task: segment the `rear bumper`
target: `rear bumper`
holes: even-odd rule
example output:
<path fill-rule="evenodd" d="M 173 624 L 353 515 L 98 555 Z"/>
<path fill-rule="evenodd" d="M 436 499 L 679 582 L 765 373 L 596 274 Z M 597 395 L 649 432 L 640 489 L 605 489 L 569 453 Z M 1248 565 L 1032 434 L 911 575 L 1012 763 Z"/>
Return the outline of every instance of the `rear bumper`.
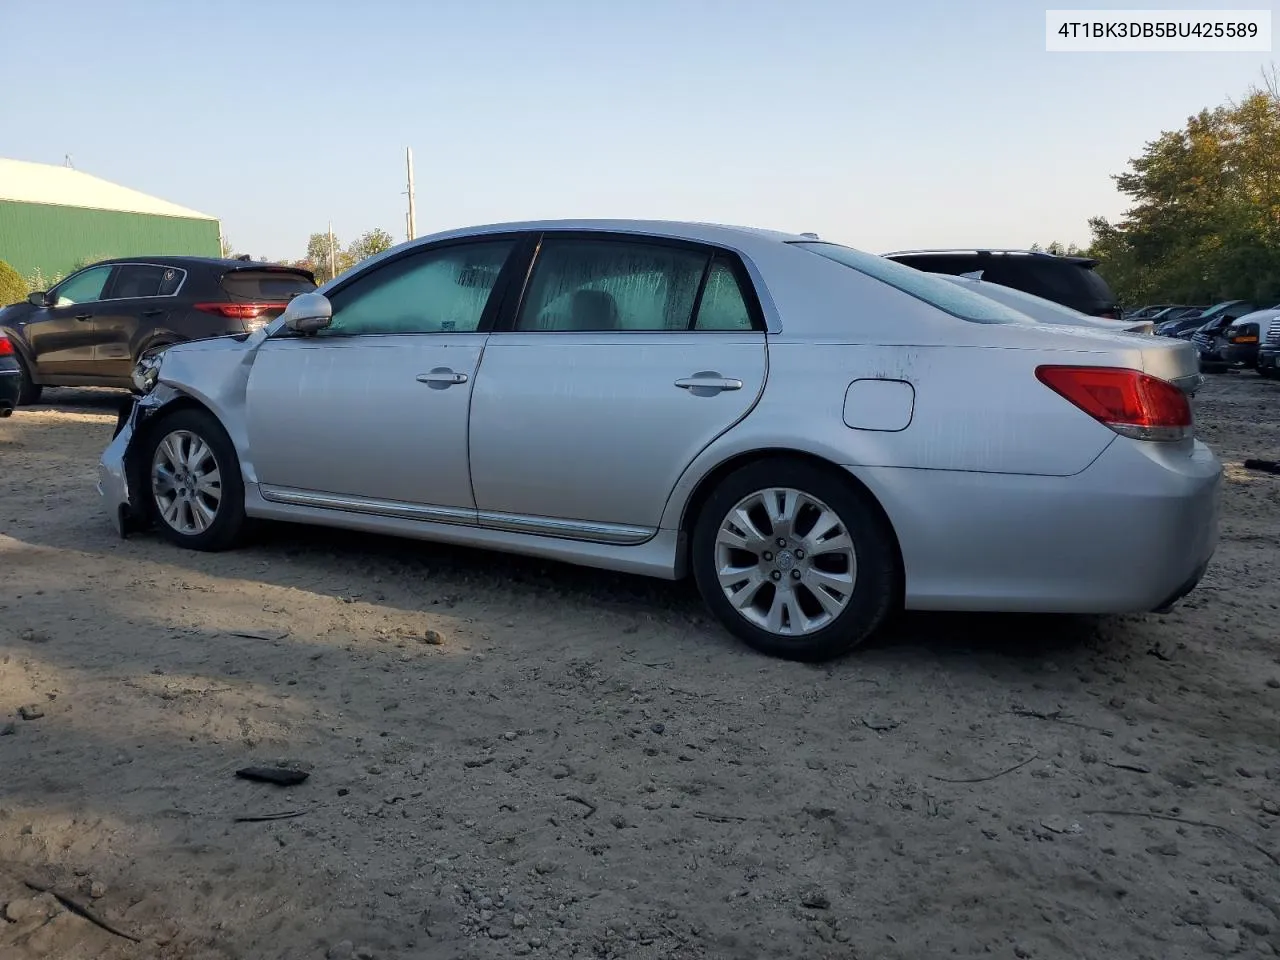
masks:
<path fill-rule="evenodd" d="M 1200 442 L 1167 446 L 1117 438 L 1088 469 L 1070 478 L 892 469 L 857 470 L 884 507 L 898 535 L 905 566 L 905 605 L 910 609 L 1102 614 L 1144 612 L 1166 608 L 1195 587 L 1217 545 L 1221 465 L 1211 451 Z"/>

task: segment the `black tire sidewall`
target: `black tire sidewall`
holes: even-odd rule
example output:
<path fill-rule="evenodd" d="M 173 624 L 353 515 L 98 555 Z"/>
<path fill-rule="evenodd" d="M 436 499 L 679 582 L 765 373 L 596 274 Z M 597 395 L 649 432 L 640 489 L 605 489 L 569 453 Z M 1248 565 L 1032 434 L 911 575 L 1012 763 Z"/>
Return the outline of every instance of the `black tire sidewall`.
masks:
<path fill-rule="evenodd" d="M 243 478 L 233 443 L 217 418 L 207 411 L 187 408 L 165 415 L 149 426 L 139 460 L 141 492 L 145 498 L 147 511 L 155 528 L 169 541 L 185 548 L 203 551 L 218 551 L 232 546 L 242 533 L 245 523 Z M 155 452 L 165 437 L 176 430 L 186 430 L 201 438 L 211 449 L 217 462 L 222 486 L 222 496 L 215 518 L 207 529 L 197 534 L 184 534 L 172 528 L 161 516 L 152 487 L 151 469 Z"/>
<path fill-rule="evenodd" d="M 43 386 L 35 382 L 30 368 L 25 359 L 15 349 L 15 357 L 19 371 L 19 394 L 16 401 L 16 405 L 31 405 L 39 402 L 43 392 Z"/>
<path fill-rule="evenodd" d="M 893 601 L 897 571 L 897 556 L 891 531 L 869 497 L 850 480 L 844 480 L 832 470 L 799 461 L 769 460 L 749 464 L 726 477 L 703 505 L 694 525 L 691 547 L 691 569 L 705 603 L 729 631 L 755 649 L 772 656 L 809 662 L 829 659 L 845 653 L 869 637 L 888 615 Z M 837 513 L 853 540 L 857 572 L 853 595 L 846 609 L 828 626 L 807 636 L 792 638 L 778 637 L 749 622 L 737 612 L 722 591 L 715 570 L 715 541 L 720 526 L 730 509 L 750 494 L 770 488 L 795 488 L 822 501 Z"/>

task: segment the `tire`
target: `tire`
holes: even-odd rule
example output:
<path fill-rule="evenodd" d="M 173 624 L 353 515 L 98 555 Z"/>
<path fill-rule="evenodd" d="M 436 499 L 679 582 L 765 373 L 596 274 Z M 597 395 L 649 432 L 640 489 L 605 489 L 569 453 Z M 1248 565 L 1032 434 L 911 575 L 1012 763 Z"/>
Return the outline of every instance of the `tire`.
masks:
<path fill-rule="evenodd" d="M 15 351 L 15 357 L 19 371 L 19 393 L 16 401 L 17 405 L 32 405 L 38 403 L 43 391 L 43 386 L 35 383 L 29 368 L 22 356 Z"/>
<path fill-rule="evenodd" d="M 200 551 L 218 551 L 234 546 L 245 528 L 244 487 L 238 459 L 231 440 L 217 418 L 206 410 L 187 408 L 163 416 L 146 431 L 139 461 L 140 483 L 149 516 L 162 535 L 177 546 Z M 217 484 L 198 484 L 201 476 L 207 478 L 216 469 Z"/>
<path fill-rule="evenodd" d="M 1275 379 L 1280 376 L 1280 370 L 1273 368 L 1266 368 L 1256 367 L 1255 370 L 1259 376 L 1265 379 Z"/>
<path fill-rule="evenodd" d="M 761 653 L 788 659 L 815 662 L 842 655 L 869 637 L 883 623 L 893 604 L 898 565 L 893 533 L 869 496 L 834 472 L 800 461 L 777 459 L 748 464 L 725 478 L 708 498 L 695 521 L 691 549 L 691 567 L 704 602 L 730 632 Z M 793 527 L 770 524 L 765 499 L 776 506 L 794 505 Z M 823 533 L 822 549 L 806 557 L 802 548 L 815 533 Z M 825 508 L 839 526 L 817 531 L 817 522 Z M 722 587 L 719 570 L 729 569 L 742 577 Z M 792 583 L 785 603 L 773 583 Z M 848 549 L 841 549 L 836 534 L 841 528 L 848 537 Z M 758 537 L 751 536 L 739 512 L 743 511 Z M 729 598 L 728 589 L 741 601 L 741 609 Z M 820 602 L 817 590 L 822 590 L 828 603 Z M 735 517 L 736 531 L 725 526 Z"/>

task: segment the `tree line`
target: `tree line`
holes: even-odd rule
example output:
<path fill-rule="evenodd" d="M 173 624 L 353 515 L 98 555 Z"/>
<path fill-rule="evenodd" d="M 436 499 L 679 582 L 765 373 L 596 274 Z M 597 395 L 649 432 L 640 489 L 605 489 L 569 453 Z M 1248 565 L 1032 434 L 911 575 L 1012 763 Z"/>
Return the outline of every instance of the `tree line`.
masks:
<path fill-rule="evenodd" d="M 1051 243 L 1050 252 L 1083 253 L 1099 261 L 1098 270 L 1126 305 L 1161 302 L 1204 304 L 1241 298 L 1265 305 L 1280 303 L 1280 79 L 1274 66 L 1242 99 L 1191 115 L 1180 130 L 1166 131 L 1148 143 L 1126 172 L 1113 176 L 1118 188 L 1133 204 L 1114 224 L 1103 217 L 1090 218 L 1091 244 L 1086 250 Z"/>

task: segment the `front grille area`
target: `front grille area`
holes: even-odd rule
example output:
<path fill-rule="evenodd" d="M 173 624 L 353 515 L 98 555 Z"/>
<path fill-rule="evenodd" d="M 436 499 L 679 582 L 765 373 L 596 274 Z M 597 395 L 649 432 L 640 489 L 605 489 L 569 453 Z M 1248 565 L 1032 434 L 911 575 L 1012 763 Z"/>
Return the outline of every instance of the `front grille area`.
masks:
<path fill-rule="evenodd" d="M 1265 341 L 1268 345 L 1275 345 L 1280 346 L 1280 318 L 1271 322 Z"/>

